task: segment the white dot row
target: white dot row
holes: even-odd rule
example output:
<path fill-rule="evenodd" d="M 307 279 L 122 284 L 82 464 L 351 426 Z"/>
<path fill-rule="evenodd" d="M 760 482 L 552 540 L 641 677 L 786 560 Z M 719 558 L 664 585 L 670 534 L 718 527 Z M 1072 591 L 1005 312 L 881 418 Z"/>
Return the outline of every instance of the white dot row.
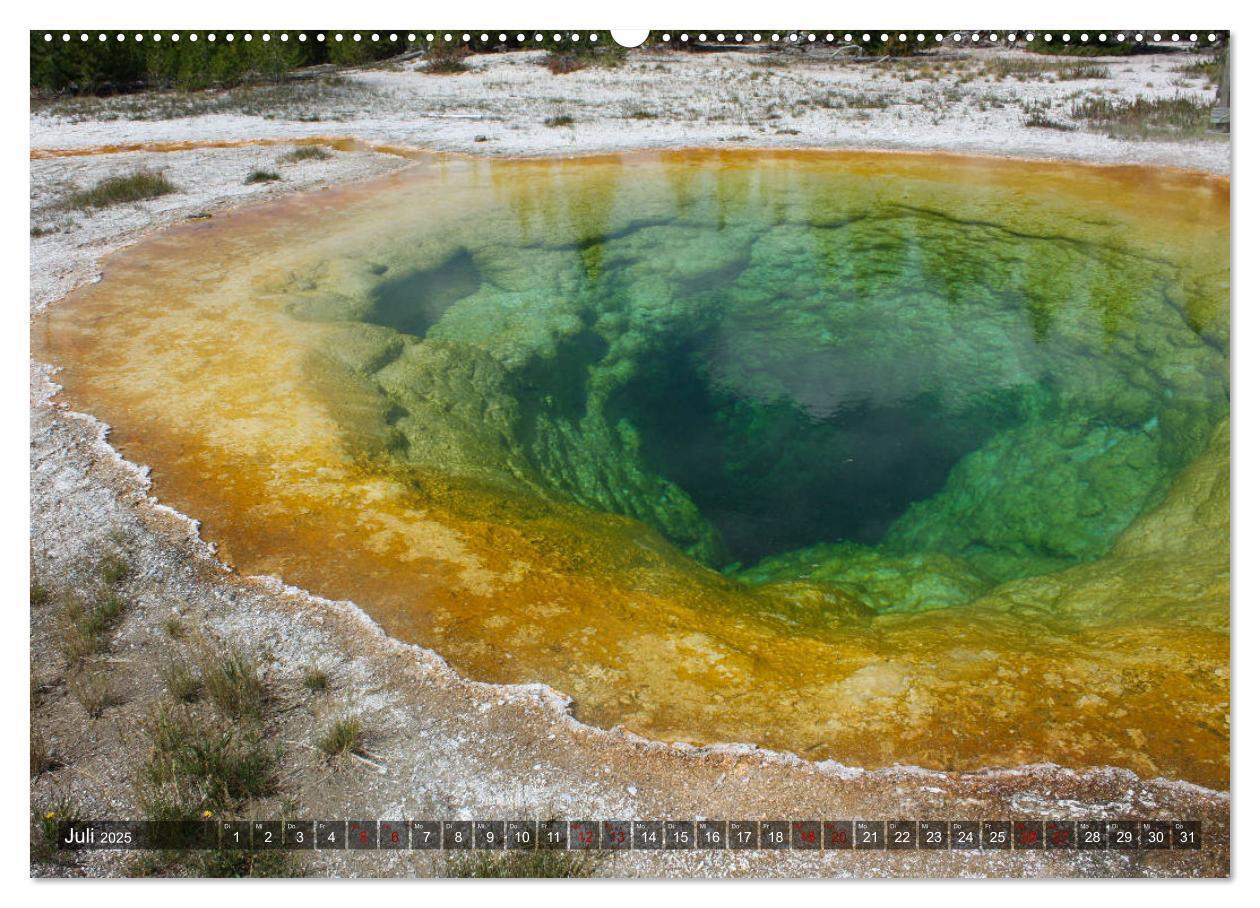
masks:
<path fill-rule="evenodd" d="M 351 40 L 358 43 L 366 39 L 375 42 L 386 40 L 381 33 L 324 34 L 319 33 L 310 37 L 316 42 Z M 940 32 L 934 35 L 897 33 L 895 38 L 903 43 L 912 39 L 917 43 L 945 43 L 948 37 Z M 469 42 L 475 39 L 472 34 L 426 33 L 423 39 L 431 43 L 436 40 Z M 1115 41 L 1159 42 L 1164 39 L 1159 32 L 1149 36 L 1139 33 L 1128 35 L 1121 33 L 1114 36 Z M 952 33 L 953 43 L 979 42 L 984 36 L 980 33 Z M 818 42 L 818 34 L 791 33 L 786 38 L 791 43 Z M 1076 40 L 1072 34 L 1064 33 L 1060 36 L 1045 32 L 1040 37 L 1048 43 L 1060 38 L 1066 44 Z M 581 42 L 584 35 L 554 33 L 551 40 Z M 685 43 L 693 39 L 685 32 L 674 37 L 664 32 L 660 37 L 664 41 L 676 40 Z M 857 37 L 863 44 L 872 40 L 872 33 L 863 33 Z M 1079 43 L 1088 44 L 1093 36 L 1083 32 L 1079 37 Z M 821 39 L 828 43 L 835 42 L 836 33 L 826 33 Z M 165 37 L 176 44 L 182 39 L 179 33 L 172 33 Z M 77 34 L 79 42 L 88 42 L 92 37 L 86 32 Z M 852 43 L 856 38 L 851 32 L 842 35 L 844 43 Z M 75 36 L 70 33 L 61 33 L 62 42 L 71 42 Z M 232 42 L 237 38 L 233 32 L 222 35 L 225 42 Z M 523 33 L 516 33 L 515 40 L 524 43 L 530 37 Z M 387 40 L 394 43 L 400 39 L 400 33 L 389 33 Z M 218 40 L 216 33 L 207 33 L 204 37 L 209 43 Z M 744 33 L 736 33 L 731 38 L 741 44 L 745 39 Z M 1005 37 L 1010 43 L 1019 39 L 1018 33 L 1008 33 Z M 533 33 L 534 42 L 543 42 L 546 36 L 542 33 Z M 707 33 L 699 33 L 694 40 L 705 43 L 708 39 Z M 282 43 L 290 40 L 289 33 L 281 33 L 276 36 Z M 407 42 L 415 42 L 420 36 L 416 33 L 407 33 Z M 198 33 L 188 33 L 186 37 L 191 43 L 199 40 Z M 784 39 L 778 32 L 768 36 L 773 43 Z M 165 39 L 161 33 L 153 33 L 150 40 L 160 42 Z M 135 33 L 134 40 L 140 43 L 147 39 L 144 33 Z M 307 42 L 307 33 L 298 33 L 295 37 L 298 42 Z M 888 32 L 877 35 L 882 43 L 893 37 Z M 1097 42 L 1104 43 L 1109 40 L 1108 34 L 1097 34 Z M 97 41 L 106 42 L 110 36 L 105 33 L 97 33 Z M 239 36 L 247 43 L 255 38 L 251 32 Z M 718 42 L 725 42 L 728 36 L 719 32 L 714 36 Z M 491 41 L 491 34 L 481 33 L 478 38 L 483 42 Z M 761 42 L 763 37 L 760 32 L 751 35 L 752 42 Z M 265 42 L 272 40 L 273 34 L 265 32 L 259 36 Z M 1024 40 L 1031 41 L 1038 37 L 1037 33 L 1027 32 Z M 991 32 L 987 37 L 989 41 L 998 41 L 1001 35 Z M 1168 36 L 1173 43 L 1182 40 L 1177 32 Z M 115 37 L 118 42 L 126 41 L 127 35 L 118 32 Z M 54 41 L 53 33 L 44 33 L 44 42 Z M 498 33 L 498 41 L 508 41 L 508 33 Z M 591 32 L 588 41 L 597 42 L 600 35 Z M 1192 32 L 1187 38 L 1194 43 L 1198 40 L 1198 34 Z M 1217 37 L 1215 33 L 1208 33 L 1207 39 L 1214 42 Z"/>
<path fill-rule="evenodd" d="M 301 43 L 310 40 L 320 43 L 330 40 L 340 42 L 344 40 L 379 42 L 385 40 L 396 43 L 400 38 L 400 33 L 391 33 L 385 36 L 380 33 L 363 34 L 359 33 L 348 34 L 338 33 L 330 35 L 319 33 L 308 37 L 307 33 L 299 33 L 292 37 Z M 449 42 L 460 40 L 467 42 L 475 39 L 468 32 L 461 35 L 428 33 L 423 36 L 426 41 L 442 40 Z M 562 41 L 567 37 L 574 42 L 582 41 L 582 36 L 576 33 L 569 36 L 557 33 L 552 37 L 556 41 Z M 181 40 L 180 33 L 170 33 L 165 39 L 176 42 Z M 280 33 L 274 37 L 283 42 L 291 40 L 289 33 Z M 60 37 L 63 42 L 71 42 L 75 36 L 70 33 L 63 33 Z M 88 42 L 92 37 L 87 33 L 80 33 L 76 36 L 82 42 Z M 237 38 L 233 33 L 227 33 L 222 36 L 223 41 L 232 42 Z M 405 37 L 408 42 L 415 42 L 420 35 L 408 32 Z M 208 42 L 215 42 L 219 37 L 214 33 L 209 33 L 204 36 Z M 248 43 L 254 39 L 253 33 L 244 33 L 240 38 Z M 153 33 L 151 41 L 159 42 L 164 39 L 163 33 Z M 186 37 L 189 42 L 199 41 L 198 33 L 190 33 Z M 52 33 L 44 33 L 43 40 L 50 43 L 56 38 Z M 147 39 L 143 33 L 136 33 L 133 39 L 139 43 Z M 127 40 L 127 34 L 119 33 L 114 36 L 119 43 Z M 532 36 L 537 43 L 545 40 L 545 34 L 537 33 Z M 95 37 L 102 42 L 109 40 L 109 34 L 100 33 Z M 517 41 L 524 42 L 529 37 L 521 32 L 515 35 Z M 272 33 L 262 33 L 259 37 L 264 41 L 272 40 Z M 483 33 L 478 37 L 484 42 L 491 40 L 491 35 Z M 589 35 L 590 42 L 597 42 L 600 35 L 593 33 Z M 509 36 L 500 32 L 497 40 L 506 41 Z"/>
<path fill-rule="evenodd" d="M 1129 35 L 1122 33 L 1113 36 L 1118 43 L 1130 39 L 1137 42 L 1158 42 L 1163 40 L 1162 34 L 1156 33 L 1148 37 L 1141 33 Z M 923 33 L 913 34 L 913 40 L 918 43 L 928 43 L 932 41 L 944 43 L 948 40 L 946 34 L 936 33 L 932 38 Z M 788 41 L 794 43 L 819 41 L 819 36 L 814 33 L 792 33 L 787 36 Z M 952 41 L 958 43 L 968 40 L 968 36 L 963 33 L 952 33 Z M 911 41 L 912 35 L 903 32 L 896 34 L 896 39 L 903 42 Z M 1056 40 L 1056 36 L 1050 32 L 1040 35 L 1047 43 Z M 858 38 L 864 43 L 872 41 L 872 33 L 862 33 Z M 1088 43 L 1092 38 L 1087 32 L 1079 35 L 1079 43 Z M 1062 33 L 1061 40 L 1065 43 L 1071 43 L 1074 39 L 1071 33 Z M 855 41 L 855 34 L 845 32 L 842 39 L 847 43 Z M 973 42 L 978 42 L 985 36 L 980 33 L 971 33 L 969 39 Z M 1012 42 L 1019 40 L 1019 34 L 1012 32 L 1005 36 L 1007 41 Z M 1024 40 L 1031 41 L 1038 37 L 1037 33 L 1028 32 L 1023 34 Z M 823 36 L 824 41 L 830 43 L 835 41 L 836 33 L 828 33 Z M 1100 32 L 1097 36 L 1097 42 L 1106 43 L 1110 37 Z M 880 42 L 888 42 L 892 36 L 888 33 L 879 33 Z M 996 43 L 1001 36 L 997 33 L 989 33 L 987 39 Z M 772 43 L 783 40 L 780 34 L 774 33 L 769 36 Z M 684 33 L 677 36 L 677 40 L 684 42 L 691 40 L 688 34 Z M 695 40 L 705 42 L 708 36 L 703 32 L 695 36 Z M 1181 40 L 1180 34 L 1174 33 L 1168 36 L 1173 43 Z M 763 36 L 758 32 L 752 35 L 753 42 L 760 42 Z M 719 32 L 715 37 L 718 42 L 726 41 L 726 36 Z M 1192 33 L 1187 36 L 1190 41 L 1198 41 L 1198 33 Z M 735 34 L 734 40 L 741 43 L 744 39 L 744 34 Z M 671 34 L 665 33 L 660 36 L 663 41 L 671 41 Z M 1217 35 L 1211 32 L 1207 37 L 1209 41 L 1216 41 Z"/>

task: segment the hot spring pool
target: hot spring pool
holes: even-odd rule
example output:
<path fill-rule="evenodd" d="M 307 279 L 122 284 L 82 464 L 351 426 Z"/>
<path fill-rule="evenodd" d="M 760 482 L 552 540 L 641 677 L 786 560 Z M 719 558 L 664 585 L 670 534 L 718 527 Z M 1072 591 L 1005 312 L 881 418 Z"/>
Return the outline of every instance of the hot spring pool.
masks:
<path fill-rule="evenodd" d="M 103 280 L 56 306 L 35 328 L 35 353 L 59 366 L 68 402 L 107 421 L 124 456 L 152 467 L 155 495 L 202 522 L 202 533 L 244 575 L 272 574 L 326 597 L 354 600 L 395 636 L 432 647 L 465 673 L 487 681 L 543 681 L 574 697 L 579 718 L 668 740 L 743 741 L 868 767 L 899 762 L 952 770 L 1039 762 L 1118 766 L 1225 787 L 1228 777 L 1228 181 L 1184 172 L 926 156 L 845 153 L 679 152 L 570 160 L 480 161 L 430 155 L 392 178 L 273 202 L 171 230 L 107 260 Z"/>

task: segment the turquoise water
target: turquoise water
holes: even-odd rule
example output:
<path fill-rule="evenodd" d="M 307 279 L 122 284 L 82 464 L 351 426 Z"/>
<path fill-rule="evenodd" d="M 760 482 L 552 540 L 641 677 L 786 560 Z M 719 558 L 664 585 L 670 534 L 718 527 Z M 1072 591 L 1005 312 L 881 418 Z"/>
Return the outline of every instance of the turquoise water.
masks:
<path fill-rule="evenodd" d="M 453 227 L 439 240 L 417 225 L 414 247 L 401 240 L 388 254 L 351 258 L 307 283 L 291 311 L 300 318 L 350 323 L 333 353 L 384 396 L 383 430 L 394 460 L 637 518 L 701 563 L 752 583 L 827 576 L 881 608 L 925 608 L 964 602 L 995 583 L 1099 558 L 1133 519 L 1159 501 L 1229 408 L 1225 329 L 1192 319 L 1196 286 L 1174 263 L 1128 248 L 1122 232 L 979 218 L 909 200 L 830 198 L 828 176 L 728 200 L 703 193 L 619 198 L 597 217 L 588 208 L 550 219 Z"/>

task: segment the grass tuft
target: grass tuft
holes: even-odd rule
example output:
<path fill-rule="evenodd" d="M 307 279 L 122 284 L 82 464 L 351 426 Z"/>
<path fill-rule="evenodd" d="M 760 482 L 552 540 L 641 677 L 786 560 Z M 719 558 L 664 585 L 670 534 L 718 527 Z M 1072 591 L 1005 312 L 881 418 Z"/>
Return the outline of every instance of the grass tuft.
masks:
<path fill-rule="evenodd" d="M 332 156 L 331 152 L 322 146 L 316 145 L 302 145 L 283 155 L 278 159 L 282 163 L 293 163 L 310 160 L 329 160 Z"/>
<path fill-rule="evenodd" d="M 1140 97 L 1130 100 L 1093 97 L 1075 101 L 1069 112 L 1070 118 L 1083 122 L 1088 128 L 1103 132 L 1114 137 L 1137 137 L 1177 135 L 1188 136 L 1206 132 L 1210 124 L 1211 102 L 1184 95 L 1151 99 Z"/>
<path fill-rule="evenodd" d="M 547 118 L 544 122 L 545 126 L 554 128 L 571 126 L 575 123 L 575 119 L 571 115 L 565 114 L 561 114 Z"/>
<path fill-rule="evenodd" d="M 177 191 L 177 187 L 162 173 L 150 170 L 139 170 L 130 174 L 102 179 L 89 189 L 72 192 L 64 202 L 67 207 L 78 210 L 107 207 L 118 204 L 148 200 Z"/>
<path fill-rule="evenodd" d="M 1025 116 L 1024 125 L 1031 128 L 1044 128 L 1062 131 L 1075 131 L 1076 127 L 1070 124 L 1060 122 L 1049 117 L 1042 110 L 1034 110 Z"/>
<path fill-rule="evenodd" d="M 31 849 L 32 859 L 43 862 L 55 862 L 62 858 L 62 854 L 57 847 L 57 837 L 60 822 L 76 822 L 79 818 L 79 811 L 69 795 L 63 793 L 41 808 L 33 808 L 38 834 L 31 836 Z"/>
<path fill-rule="evenodd" d="M 173 659 L 164 664 L 161 671 L 161 676 L 167 691 L 178 702 L 189 703 L 197 701 L 201 695 L 203 684 L 202 679 L 194 667 L 185 662 Z"/>
<path fill-rule="evenodd" d="M 182 820 L 199 818 L 207 810 L 217 814 L 234 809 L 247 800 L 272 795 L 277 789 L 277 754 L 263 739 L 261 731 L 250 724 L 223 720 L 182 705 L 159 707 L 145 724 L 151 743 L 149 756 L 139 775 L 139 795 L 147 818 L 153 820 Z"/>
<path fill-rule="evenodd" d="M 58 619 L 59 648 L 69 664 L 73 666 L 104 649 L 109 634 L 125 607 L 125 600 L 115 594 L 108 594 L 89 606 L 76 596 L 68 597 L 63 603 Z"/>
<path fill-rule="evenodd" d="M 210 879 L 233 878 L 293 878 L 303 876 L 303 871 L 291 854 L 275 850 L 250 851 L 237 849 L 218 849 L 206 851 L 138 851 L 127 866 L 126 875 L 131 878 L 177 878 Z"/>
<path fill-rule="evenodd" d="M 114 687 L 105 671 L 97 669 L 84 669 L 73 673 L 68 682 L 69 690 L 90 718 L 100 718 L 108 708 L 122 704 L 124 700 Z"/>
<path fill-rule="evenodd" d="M 226 718 L 234 719 L 261 719 L 268 699 L 266 688 L 256 669 L 252 660 L 247 654 L 233 647 L 226 647 L 215 651 L 210 651 L 203 657 L 201 675 L 205 692 Z"/>
<path fill-rule="evenodd" d="M 309 691 L 316 693 L 326 691 L 329 685 L 329 678 L 327 673 L 319 668 L 311 667 L 305 671 L 302 682 L 304 687 Z"/>
<path fill-rule="evenodd" d="M 584 878 L 593 876 L 597 866 L 597 858 L 586 852 L 539 850 L 500 853 L 479 852 L 468 855 L 450 855 L 445 866 L 445 876 L 451 878 Z"/>
<path fill-rule="evenodd" d="M 247 175 L 244 182 L 248 185 L 278 181 L 282 179 L 281 175 L 274 171 L 259 169 L 255 169 Z"/>
<path fill-rule="evenodd" d="M 1042 60 L 1019 57 L 998 57 L 986 61 L 979 70 L 978 75 L 1000 81 L 1011 78 L 1021 82 L 1030 81 L 1065 81 L 1095 79 L 1106 79 L 1109 75 L 1109 68 L 1105 64 L 1084 62 L 1077 60 Z"/>
<path fill-rule="evenodd" d="M 30 776 L 33 778 L 44 773 L 59 768 L 63 765 L 42 734 L 32 728 L 30 739 Z"/>
<path fill-rule="evenodd" d="M 130 576 L 132 568 L 129 562 L 122 556 L 115 553 L 103 557 L 97 565 L 97 574 L 107 586 L 117 586 Z"/>
<path fill-rule="evenodd" d="M 335 758 L 361 752 L 363 747 L 363 731 L 361 722 L 355 718 L 337 720 L 328 729 L 318 742 L 319 747 L 329 758 Z"/>
<path fill-rule="evenodd" d="M 357 117 L 377 93 L 370 85 L 335 75 L 268 84 L 246 84 L 223 90 L 201 91 L 150 91 L 100 96 L 57 97 L 44 100 L 31 98 L 32 109 L 42 114 L 71 122 L 159 121 L 220 114 L 250 116 L 262 119 L 308 122 L 344 121 Z"/>

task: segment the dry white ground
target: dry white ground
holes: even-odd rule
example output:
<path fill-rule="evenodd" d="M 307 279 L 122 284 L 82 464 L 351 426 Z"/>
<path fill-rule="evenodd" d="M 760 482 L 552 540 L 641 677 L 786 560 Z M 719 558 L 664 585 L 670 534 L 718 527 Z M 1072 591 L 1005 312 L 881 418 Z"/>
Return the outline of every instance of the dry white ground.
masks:
<path fill-rule="evenodd" d="M 120 700 L 92 719 L 69 687 L 67 670 L 55 647 L 56 602 L 32 607 L 32 724 L 56 761 L 31 779 L 33 809 L 67 798 L 85 815 L 132 817 L 139 811 L 133 779 L 148 746 L 136 730 L 162 694 L 159 665 L 180 647 L 162 629 L 173 615 L 196 632 L 253 652 L 280 707 L 267 728 L 284 749 L 283 794 L 304 816 L 401 818 L 604 817 L 702 818 L 903 817 L 931 818 L 1198 817 L 1205 823 L 1206 851 L 1169 853 L 685 852 L 620 854 L 596 866 L 607 875 L 1187 875 L 1228 873 L 1229 795 L 1110 769 L 1079 773 L 1048 766 L 964 775 L 899 768 L 865 772 L 737 746 L 693 749 L 581 726 L 567 714 L 563 696 L 540 688 L 489 686 L 460 679 L 431 653 L 389 640 L 351 604 L 318 601 L 271 581 L 237 577 L 217 563 L 190 523 L 151 498 L 143 472 L 116 457 L 99 423 L 58 406 L 53 374 L 31 362 L 31 534 L 33 571 L 56 593 L 90 587 L 93 562 L 104 552 L 119 552 L 134 566 L 123 588 L 130 604 L 102 660 Z M 942 65 L 936 81 L 902 81 L 903 68 L 811 61 L 784 66 L 753 55 L 632 54 L 625 67 L 551 76 L 529 52 L 474 59 L 470 73 L 440 78 L 403 69 L 366 71 L 312 94 L 300 92 L 268 108 L 254 97 L 251 110 L 187 115 L 205 100 L 133 98 L 40 108 L 31 119 L 32 150 L 343 136 L 368 142 L 488 154 L 565 154 L 631 148 L 718 145 L 894 148 L 1156 164 L 1229 172 L 1229 144 L 1218 139 L 1155 142 L 1024 126 L 1025 110 L 1037 107 L 1062 120 L 1077 91 L 1122 98 L 1209 93 L 1177 69 L 1188 57 L 1171 55 L 1107 61 L 1108 79 L 994 82 L 965 74 L 1005 51 L 986 51 L 975 63 Z M 407 163 L 403 157 L 366 150 L 337 152 L 329 159 L 277 164 L 286 147 L 247 145 L 38 157 L 31 163 L 31 307 L 38 311 L 99 274 L 106 254 L 176 221 L 264 197 L 378 175 Z M 70 213 L 59 205 L 67 190 L 140 167 L 162 169 L 181 191 L 152 201 Z M 316 875 L 427 875 L 443 872 L 444 862 L 425 853 L 310 854 L 305 869 Z M 328 762 L 313 744 L 330 720 L 357 716 L 366 730 L 366 758 Z M 79 861 L 32 862 L 32 873 L 109 875 L 128 872 L 123 856 L 101 852 Z M 330 691 L 311 696 L 300 676 L 311 665 L 329 672 Z M 256 168 L 280 169 L 283 181 L 245 186 L 244 175 Z M 573 126 L 546 127 L 546 118 L 573 116 Z"/>
<path fill-rule="evenodd" d="M 1038 57 L 1015 50 L 987 48 L 924 62 L 849 63 L 842 57 L 742 53 L 706 54 L 634 51 L 624 65 L 553 76 L 542 66 L 543 52 L 529 51 L 469 57 L 467 73 L 443 76 L 421 74 L 418 61 L 350 76 L 350 84 L 291 96 L 291 119 L 273 109 L 248 116 L 249 101 L 137 102 L 130 100 L 78 107 L 90 118 L 50 114 L 77 110 L 74 105 L 55 105 L 32 118 L 31 142 L 36 149 L 98 147 L 112 144 L 345 135 L 371 142 L 492 155 L 543 155 L 704 145 L 881 148 L 1167 165 L 1227 173 L 1229 143 L 1196 141 L 1124 141 L 1090 133 L 1024 126 L 1028 112 L 1036 107 L 1066 126 L 1072 102 L 1090 95 L 1122 100 L 1181 96 L 1211 100 L 1207 80 L 1189 76 L 1178 68 L 1207 56 L 1187 52 L 1084 60 Z M 1045 73 L 999 78 L 993 69 L 1003 60 L 1050 67 Z M 1105 68 L 1106 78 L 1061 78 L 1076 62 Z M 147 107 L 144 120 L 94 120 L 102 111 L 125 112 Z M 223 111 L 158 120 L 163 111 L 188 113 L 201 109 Z M 572 127 L 544 127 L 547 118 L 572 116 Z"/>

